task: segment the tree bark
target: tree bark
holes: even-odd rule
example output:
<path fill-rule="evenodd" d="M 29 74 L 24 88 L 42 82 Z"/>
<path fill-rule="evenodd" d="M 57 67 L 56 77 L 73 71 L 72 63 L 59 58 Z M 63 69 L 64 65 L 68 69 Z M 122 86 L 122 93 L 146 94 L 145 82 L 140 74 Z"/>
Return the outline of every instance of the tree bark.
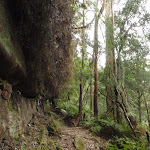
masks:
<path fill-rule="evenodd" d="M 98 19 L 97 12 L 96 12 L 95 24 L 94 35 L 94 116 L 97 117 L 98 115 L 98 101 L 97 103 L 98 99 L 98 74 L 97 69 L 98 55 Z M 97 1 L 97 5 L 98 7 L 98 0 Z M 96 9 L 96 11 L 97 11 L 97 7 Z"/>
<path fill-rule="evenodd" d="M 117 92 L 116 88 L 112 79 L 113 78 L 112 74 L 114 74 L 116 77 L 117 71 L 116 63 L 115 59 L 114 46 L 114 30 L 113 28 L 114 24 L 113 7 L 113 0 L 108 0 L 106 3 L 106 73 L 108 77 L 109 82 L 106 87 L 107 99 L 106 97 L 107 107 L 107 111 L 109 112 L 111 110 L 113 114 L 115 121 L 119 116 L 119 110 L 117 104 L 118 95 Z M 112 102 L 109 98 L 110 96 L 113 100 Z"/>

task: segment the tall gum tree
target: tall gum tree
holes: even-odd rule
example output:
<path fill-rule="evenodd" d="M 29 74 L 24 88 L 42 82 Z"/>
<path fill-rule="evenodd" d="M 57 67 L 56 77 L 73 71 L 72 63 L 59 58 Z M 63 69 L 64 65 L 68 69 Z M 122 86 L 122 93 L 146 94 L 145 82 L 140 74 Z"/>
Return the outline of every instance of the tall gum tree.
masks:
<path fill-rule="evenodd" d="M 79 103 L 79 111 L 78 116 L 75 123 L 75 126 L 79 126 L 79 124 L 82 114 L 82 106 L 83 92 L 83 78 L 84 64 L 84 60 L 85 46 L 85 28 L 83 28 L 82 31 L 82 64 L 81 69 L 80 84 L 80 88 Z M 83 7 L 83 12 L 82 17 L 83 15 L 83 21 L 82 25 L 85 26 L 85 10 Z M 83 0 L 83 6 L 85 2 L 85 1 L 86 0 Z"/>
<path fill-rule="evenodd" d="M 97 116 L 98 116 L 98 74 L 97 70 L 98 54 L 98 22 L 100 17 L 104 10 L 105 6 L 105 0 L 103 0 L 103 3 L 101 8 L 98 14 L 98 0 L 96 2 L 95 15 L 95 19 L 94 34 L 94 43 L 93 52 L 91 64 L 90 77 L 91 75 L 90 82 L 90 108 L 92 112 L 93 110 L 93 102 L 94 104 L 94 115 Z M 94 103 L 93 100 L 93 68 L 94 70 Z"/>
<path fill-rule="evenodd" d="M 95 16 L 96 14 L 95 21 L 94 36 L 94 116 L 97 117 L 98 115 L 98 74 L 97 69 L 98 55 L 98 17 L 97 13 L 98 5 L 98 0 L 97 0 L 96 4 L 97 8 L 96 6 L 96 11 Z"/>
<path fill-rule="evenodd" d="M 118 94 L 118 93 L 115 86 L 113 77 L 116 76 L 117 72 L 116 62 L 115 60 L 114 43 L 114 23 L 113 6 L 113 0 L 107 0 L 106 3 L 106 12 L 105 16 L 106 28 L 106 66 L 107 82 L 106 91 L 107 95 L 106 99 L 107 105 L 107 110 L 108 112 L 112 112 L 115 120 L 117 120 L 119 123 L 120 113 L 119 108 L 117 104 Z"/>
<path fill-rule="evenodd" d="M 105 18 L 106 24 L 106 72 L 108 81 L 107 83 L 106 90 L 107 96 L 106 100 L 107 104 L 107 111 L 113 113 L 114 119 L 115 120 L 119 123 L 121 123 L 122 113 L 122 111 L 126 119 L 134 134 L 135 134 L 135 129 L 137 125 L 136 121 L 132 115 L 128 115 L 129 112 L 130 114 L 130 110 L 128 104 L 127 99 L 123 86 L 119 84 L 117 76 L 117 69 L 115 56 L 114 47 L 114 24 L 113 5 L 113 0 L 107 0 L 106 3 L 106 14 Z M 119 96 L 121 100 L 118 99 L 118 95 Z"/>

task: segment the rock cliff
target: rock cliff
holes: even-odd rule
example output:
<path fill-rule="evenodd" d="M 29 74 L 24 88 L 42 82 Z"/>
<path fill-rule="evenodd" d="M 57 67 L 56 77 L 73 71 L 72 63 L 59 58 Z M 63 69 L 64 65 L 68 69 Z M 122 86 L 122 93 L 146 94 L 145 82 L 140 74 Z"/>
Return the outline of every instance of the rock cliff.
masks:
<path fill-rule="evenodd" d="M 0 142 L 9 137 L 15 137 L 22 133 L 34 114 L 38 111 L 36 101 L 52 100 L 59 97 L 61 89 L 65 85 L 70 73 L 72 65 L 71 58 L 72 60 L 72 53 L 70 45 L 71 41 L 71 25 L 73 13 L 70 2 L 69 0 L 29 0 L 28 2 L 25 0 L 1 0 L 0 3 L 0 107 Z M 43 99 L 38 99 L 39 94 Z"/>

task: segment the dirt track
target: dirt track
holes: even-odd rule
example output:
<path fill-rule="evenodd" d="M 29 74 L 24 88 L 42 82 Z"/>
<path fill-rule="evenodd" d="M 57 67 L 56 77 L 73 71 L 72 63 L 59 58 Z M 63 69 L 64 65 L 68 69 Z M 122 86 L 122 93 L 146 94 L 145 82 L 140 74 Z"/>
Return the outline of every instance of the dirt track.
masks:
<path fill-rule="evenodd" d="M 57 139 L 58 140 L 54 143 L 58 146 L 60 146 L 64 148 L 64 150 L 76 150 L 74 144 L 73 145 L 75 137 L 77 136 L 82 138 L 85 144 L 86 148 L 86 150 L 104 150 L 106 145 L 106 140 L 102 138 L 93 136 L 90 133 L 89 135 L 89 130 L 85 129 L 81 127 L 68 127 L 64 126 L 63 128 L 62 126 L 62 134 L 60 136 L 59 140 Z"/>

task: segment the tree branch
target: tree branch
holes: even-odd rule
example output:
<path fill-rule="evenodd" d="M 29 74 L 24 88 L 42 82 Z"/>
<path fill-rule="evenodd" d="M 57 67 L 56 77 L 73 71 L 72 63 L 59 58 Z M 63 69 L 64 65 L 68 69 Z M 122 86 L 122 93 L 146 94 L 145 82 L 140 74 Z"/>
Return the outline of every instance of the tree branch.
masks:
<path fill-rule="evenodd" d="M 74 27 L 71 29 L 83 29 L 88 27 L 92 24 L 95 19 L 95 17 L 94 17 L 91 22 L 84 26 L 80 27 Z"/>
<path fill-rule="evenodd" d="M 96 16 L 95 14 L 95 16 L 92 20 L 91 22 L 84 26 L 80 27 L 74 27 L 71 29 L 81 29 L 89 27 L 93 22 L 95 20 Z M 105 0 L 103 0 L 103 3 L 98 15 L 98 19 L 99 19 L 104 10 L 105 6 Z"/>

